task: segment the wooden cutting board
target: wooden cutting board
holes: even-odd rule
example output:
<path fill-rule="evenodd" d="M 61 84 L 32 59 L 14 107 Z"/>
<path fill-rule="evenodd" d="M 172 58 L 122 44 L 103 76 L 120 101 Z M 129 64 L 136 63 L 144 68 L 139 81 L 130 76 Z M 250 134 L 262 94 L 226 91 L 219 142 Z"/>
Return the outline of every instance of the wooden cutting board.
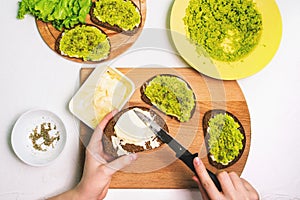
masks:
<path fill-rule="evenodd" d="M 133 35 L 131 35 L 131 36 L 116 32 L 103 27 L 97 25 L 93 23 L 90 19 L 90 15 L 88 14 L 86 18 L 86 23 L 98 27 L 106 33 L 110 41 L 111 47 L 111 52 L 108 58 L 99 62 L 102 62 L 110 60 L 116 57 L 124 52 L 130 47 L 132 46 L 139 36 L 143 29 L 146 17 L 146 0 L 132 0 L 135 4 L 140 10 L 142 19 L 141 25 L 137 32 Z M 55 50 L 55 44 L 57 39 L 61 33 L 61 31 L 59 31 L 53 27 L 51 23 L 47 23 L 40 20 L 36 20 L 37 27 L 41 36 L 46 44 L 48 45 L 50 49 L 57 53 Z M 77 58 L 73 58 L 66 56 L 59 55 L 69 60 L 81 63 L 83 62 L 86 63 L 95 63 L 97 62 L 84 61 L 81 59 Z M 93 0 L 94 3 L 95 0 Z"/>
<path fill-rule="evenodd" d="M 132 106 L 142 106 L 149 107 L 140 98 L 140 93 L 139 89 L 142 84 L 154 75 L 166 73 L 170 74 L 174 74 L 183 78 L 189 83 L 195 94 L 197 103 L 195 113 L 189 122 L 181 123 L 158 112 L 164 118 L 168 125 L 170 134 L 193 153 L 198 153 L 209 170 L 216 172 L 219 171 L 208 163 L 206 148 L 204 144 L 204 136 L 202 128 L 202 119 L 205 113 L 212 109 L 223 109 L 235 115 L 239 120 L 245 129 L 246 141 L 244 152 L 239 160 L 231 166 L 224 169 L 227 171 L 236 171 L 240 176 L 246 163 L 250 147 L 251 136 L 250 121 L 250 117 L 246 101 L 237 81 L 222 81 L 210 78 L 203 75 L 191 68 L 117 68 L 135 83 L 136 90 L 131 98 L 125 107 Z M 197 186 L 191 178 L 193 174 L 181 161 L 175 158 L 174 152 L 165 144 L 161 148 L 147 152 L 139 153 L 139 159 L 130 166 L 114 175 L 109 188 L 195 188 Z M 87 138 L 93 131 L 81 122 L 80 129 L 81 138 L 86 142 Z M 93 68 L 82 68 L 80 74 L 81 85 L 93 70 Z M 81 146 L 82 152 L 84 152 L 84 145 Z"/>

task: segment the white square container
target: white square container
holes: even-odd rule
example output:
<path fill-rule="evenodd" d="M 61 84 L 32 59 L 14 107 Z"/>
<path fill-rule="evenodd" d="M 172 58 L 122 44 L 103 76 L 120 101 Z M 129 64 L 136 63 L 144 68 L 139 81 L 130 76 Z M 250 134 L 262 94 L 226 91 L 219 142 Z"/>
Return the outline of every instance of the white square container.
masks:
<path fill-rule="evenodd" d="M 91 128 L 94 129 L 103 118 L 107 114 L 111 111 L 115 109 L 121 110 L 121 109 L 128 101 L 132 95 L 135 89 L 134 83 L 127 77 L 118 70 L 114 68 L 107 66 L 100 66 L 94 69 L 94 70 L 73 97 L 69 103 L 69 108 L 72 114 L 73 114 L 84 123 Z"/>

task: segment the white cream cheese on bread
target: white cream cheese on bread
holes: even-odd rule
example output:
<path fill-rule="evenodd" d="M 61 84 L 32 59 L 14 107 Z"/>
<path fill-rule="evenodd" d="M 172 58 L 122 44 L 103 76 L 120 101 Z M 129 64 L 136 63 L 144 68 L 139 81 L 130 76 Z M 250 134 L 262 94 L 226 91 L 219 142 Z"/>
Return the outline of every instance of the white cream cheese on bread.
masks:
<path fill-rule="evenodd" d="M 150 114 L 151 113 L 138 108 L 134 108 L 122 114 L 114 127 L 115 134 L 116 136 L 111 136 L 113 147 L 117 150 L 117 154 L 120 156 L 125 154 L 129 154 L 129 152 L 123 149 L 122 145 L 128 144 L 132 144 L 137 146 L 141 146 L 146 150 L 148 149 L 147 148 L 146 144 L 150 145 L 152 149 L 156 148 L 160 146 L 160 142 L 159 142 L 157 137 L 156 136 L 141 120 L 135 113 L 134 110 L 141 112 L 150 118 L 154 119 L 153 118 Z"/>

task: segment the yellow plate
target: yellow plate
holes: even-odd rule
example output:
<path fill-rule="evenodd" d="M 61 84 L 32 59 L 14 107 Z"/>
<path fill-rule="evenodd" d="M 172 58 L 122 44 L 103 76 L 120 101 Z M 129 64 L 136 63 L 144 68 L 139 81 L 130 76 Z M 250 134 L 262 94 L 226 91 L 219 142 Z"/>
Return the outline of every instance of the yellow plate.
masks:
<path fill-rule="evenodd" d="M 215 60 L 204 56 L 197 53 L 194 45 L 189 42 L 186 36 L 185 27 L 183 19 L 185 15 L 185 11 L 189 3 L 189 0 L 175 0 L 172 8 L 170 20 L 171 35 L 175 45 L 179 53 L 183 58 L 189 64 L 198 71 L 206 75 L 217 79 L 228 80 L 236 80 L 251 76 L 265 67 L 271 60 L 275 54 L 280 44 L 282 33 L 282 22 L 280 12 L 276 3 L 274 0 L 256 0 L 257 7 L 262 16 L 263 29 L 261 38 L 258 45 L 246 57 L 234 62 L 224 62 Z"/>

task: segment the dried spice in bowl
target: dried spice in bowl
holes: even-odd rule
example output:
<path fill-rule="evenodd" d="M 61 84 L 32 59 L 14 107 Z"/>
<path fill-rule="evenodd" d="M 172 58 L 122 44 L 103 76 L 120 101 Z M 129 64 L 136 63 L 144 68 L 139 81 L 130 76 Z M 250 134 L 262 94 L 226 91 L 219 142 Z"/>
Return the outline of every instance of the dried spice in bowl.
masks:
<path fill-rule="evenodd" d="M 54 148 L 56 143 L 60 140 L 60 134 L 56 127 L 56 125 L 52 123 L 48 122 L 45 122 L 35 127 L 30 134 L 29 137 L 32 143 L 34 149 L 40 151 L 47 151 L 49 148 L 50 147 Z"/>

